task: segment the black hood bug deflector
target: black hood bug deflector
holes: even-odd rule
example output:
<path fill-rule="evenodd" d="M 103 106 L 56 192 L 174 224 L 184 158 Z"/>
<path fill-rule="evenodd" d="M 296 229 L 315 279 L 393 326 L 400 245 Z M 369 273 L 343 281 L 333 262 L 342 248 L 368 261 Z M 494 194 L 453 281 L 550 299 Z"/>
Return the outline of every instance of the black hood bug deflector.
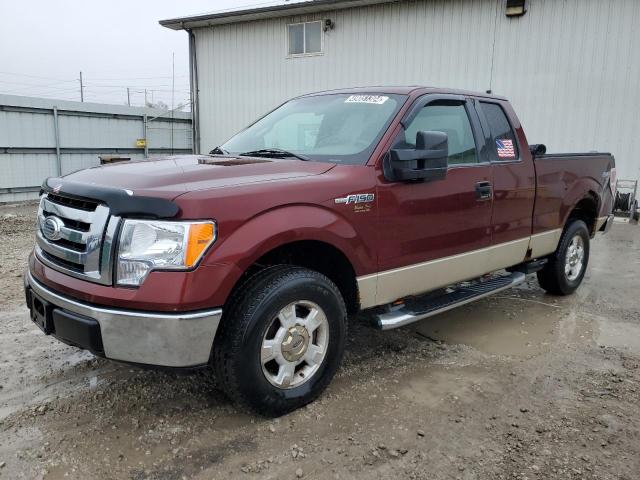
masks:
<path fill-rule="evenodd" d="M 78 183 L 54 177 L 50 177 L 43 182 L 40 193 L 60 194 L 82 200 L 91 200 L 104 203 L 109 207 L 111 215 L 154 219 L 173 218 L 177 216 L 180 210 L 177 204 L 166 199 L 141 196 L 137 196 L 123 189 L 109 187 L 91 184 Z"/>

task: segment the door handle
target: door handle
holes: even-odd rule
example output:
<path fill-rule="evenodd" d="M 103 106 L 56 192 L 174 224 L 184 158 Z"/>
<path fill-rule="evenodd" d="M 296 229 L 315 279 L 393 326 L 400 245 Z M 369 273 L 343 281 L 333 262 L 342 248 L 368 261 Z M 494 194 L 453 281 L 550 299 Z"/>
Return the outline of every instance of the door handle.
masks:
<path fill-rule="evenodd" d="M 490 182 L 486 181 L 476 182 L 475 188 L 476 194 L 477 199 L 482 201 L 492 199 L 492 186 Z"/>

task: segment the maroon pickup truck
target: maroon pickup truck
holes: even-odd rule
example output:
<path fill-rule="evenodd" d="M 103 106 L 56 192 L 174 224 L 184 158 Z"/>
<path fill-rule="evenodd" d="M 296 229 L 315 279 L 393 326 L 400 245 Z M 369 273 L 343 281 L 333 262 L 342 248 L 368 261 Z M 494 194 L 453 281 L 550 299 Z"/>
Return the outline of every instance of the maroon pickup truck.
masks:
<path fill-rule="evenodd" d="M 212 366 L 222 388 L 232 398 L 262 414 L 279 415 L 317 398 L 333 377 L 344 353 L 348 314 L 368 309 L 374 325 L 382 329 L 399 327 L 518 284 L 535 271 L 541 287 L 551 294 L 568 295 L 580 285 L 588 263 L 590 238 L 612 226 L 612 187 L 615 177 L 614 157 L 603 153 L 544 155 L 544 145 L 529 145 L 516 115 L 506 98 L 476 93 L 423 87 L 375 87 L 307 94 L 284 103 L 206 155 L 192 155 L 100 166 L 43 182 L 35 246 L 25 277 L 26 296 L 32 319 L 45 333 L 109 359 L 165 367 Z"/>

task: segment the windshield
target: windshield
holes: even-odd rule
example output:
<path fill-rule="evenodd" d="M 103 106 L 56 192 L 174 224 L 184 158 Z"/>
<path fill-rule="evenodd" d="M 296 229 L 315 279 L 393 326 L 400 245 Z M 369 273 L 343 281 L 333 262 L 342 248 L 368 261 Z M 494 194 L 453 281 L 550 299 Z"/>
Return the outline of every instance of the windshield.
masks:
<path fill-rule="evenodd" d="M 382 94 L 325 94 L 294 99 L 284 104 L 236 135 L 219 147 L 223 151 L 237 155 L 255 153 L 262 150 L 268 150 L 263 155 L 284 156 L 283 151 L 298 155 L 303 159 L 358 165 L 366 163 L 395 114 L 406 98 L 402 95 Z"/>

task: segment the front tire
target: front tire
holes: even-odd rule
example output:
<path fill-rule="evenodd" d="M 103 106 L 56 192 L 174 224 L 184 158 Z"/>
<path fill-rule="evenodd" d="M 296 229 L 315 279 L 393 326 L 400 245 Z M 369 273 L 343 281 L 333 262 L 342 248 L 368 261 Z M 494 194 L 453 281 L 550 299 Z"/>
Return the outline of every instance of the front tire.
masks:
<path fill-rule="evenodd" d="M 548 262 L 543 269 L 537 272 L 537 276 L 540 286 L 550 294 L 564 296 L 573 293 L 580 285 L 584 277 L 589 258 L 590 245 L 589 231 L 584 221 L 577 219 L 572 219 L 568 224 L 561 237 L 556 251 L 548 258 Z"/>
<path fill-rule="evenodd" d="M 217 378 L 226 394 L 232 399 L 258 413 L 270 416 L 279 416 L 313 401 L 327 387 L 337 370 L 343 356 L 346 338 L 346 309 L 342 296 L 333 282 L 320 273 L 295 266 L 281 265 L 262 270 L 245 282 L 230 299 L 215 341 L 213 357 Z"/>

